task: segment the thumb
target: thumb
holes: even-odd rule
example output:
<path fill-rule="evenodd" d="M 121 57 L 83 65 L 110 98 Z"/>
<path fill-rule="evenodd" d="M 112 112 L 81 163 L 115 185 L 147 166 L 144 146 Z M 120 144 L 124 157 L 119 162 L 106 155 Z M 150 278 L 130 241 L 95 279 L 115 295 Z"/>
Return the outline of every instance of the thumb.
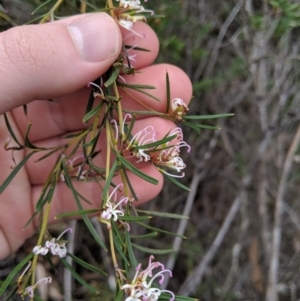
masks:
<path fill-rule="evenodd" d="M 45 99 L 59 97 L 75 91 L 87 85 L 91 81 L 103 74 L 117 58 L 121 49 L 122 37 L 119 29 L 115 21 L 105 13 L 97 13 L 93 14 L 79 15 L 58 21 L 41 25 L 32 25 L 16 27 L 0 34 L 0 114 L 9 110 L 36 99 Z"/>

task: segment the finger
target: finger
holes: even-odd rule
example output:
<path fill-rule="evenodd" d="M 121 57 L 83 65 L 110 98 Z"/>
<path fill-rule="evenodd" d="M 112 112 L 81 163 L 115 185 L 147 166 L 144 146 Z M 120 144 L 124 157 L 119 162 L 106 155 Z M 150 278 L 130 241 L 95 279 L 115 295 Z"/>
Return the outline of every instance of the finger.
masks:
<path fill-rule="evenodd" d="M 35 99 L 43 99 L 59 97 L 80 89 L 106 71 L 119 55 L 122 43 L 122 38 L 119 28 L 114 20 L 106 14 L 102 13 L 79 15 L 58 21 L 41 25 L 31 25 L 13 28 L 0 34 L 0 94 L 5 96 L 0 101 L 1 113 L 29 102 Z"/>
<path fill-rule="evenodd" d="M 61 151 L 59 151 L 44 160 L 36 162 L 37 159 L 43 156 L 46 152 L 41 153 L 37 154 L 29 159 L 28 163 L 26 164 L 26 168 L 30 182 L 34 185 L 42 184 L 46 181 L 55 163 L 58 161 Z M 136 121 L 132 133 L 133 135 L 150 125 L 154 127 L 157 141 L 161 139 L 169 132 L 177 126 L 174 123 L 168 120 L 164 120 L 156 117 L 148 118 Z M 100 167 L 104 167 L 106 160 L 106 137 L 104 133 L 100 137 L 96 150 L 100 152 L 98 156 L 93 159 L 93 163 Z M 60 137 L 55 137 L 36 143 L 37 146 L 51 147 L 65 144 L 69 140 L 63 139 Z M 84 152 L 80 148 L 77 152 L 77 154 Z M 75 154 L 72 158 L 76 158 Z M 132 164 L 133 163 L 137 160 L 133 160 Z M 141 164 L 138 165 L 140 168 Z M 76 162 L 77 164 L 80 160 Z"/>
<path fill-rule="evenodd" d="M 54 102 L 44 102 L 46 101 L 33 102 L 28 105 L 28 117 L 25 116 L 22 108 L 15 109 L 13 113 L 18 123 L 19 128 L 21 132 L 25 133 L 29 120 L 33 124 L 29 136 L 32 142 L 60 135 L 85 128 L 84 127 L 82 120 L 85 113 L 86 103 L 89 96 L 90 90 L 86 88 L 70 96 L 63 97 Z M 150 108 L 158 111 L 164 113 L 166 109 L 166 100 L 167 96 L 166 83 L 166 72 L 168 72 L 170 81 L 171 91 L 171 99 L 176 97 L 182 98 L 188 105 L 192 95 L 192 86 L 190 81 L 186 74 L 180 69 L 174 66 L 165 64 L 161 64 L 145 68 L 133 76 L 125 76 L 127 83 L 150 84 L 157 88 L 153 90 L 146 90 L 161 100 L 158 101 L 146 95 L 127 88 L 126 91 L 119 90 L 123 97 L 122 102 L 123 108 L 131 110 L 144 110 Z"/>
<path fill-rule="evenodd" d="M 152 64 L 156 58 L 158 54 L 159 50 L 159 42 L 156 33 L 146 24 L 142 22 L 136 22 L 133 27 L 134 31 L 140 35 L 137 35 L 121 27 L 121 30 L 123 38 L 123 42 L 127 47 L 127 54 L 130 59 L 130 65 L 137 69 L 143 68 Z M 135 50 L 131 48 L 138 47 L 145 50 Z M 125 63 L 128 63 L 126 59 Z"/>
<path fill-rule="evenodd" d="M 24 231 L 19 227 L 17 222 L 19 218 L 22 218 L 23 214 L 32 210 L 32 205 L 29 201 L 31 198 L 31 184 L 29 183 L 26 169 L 22 168 L 9 184 L 4 191 L 0 191 L 0 260 L 4 258 L 16 249 L 10 249 L 10 245 L 7 243 L 8 239 L 19 241 L 23 239 L 24 235 L 28 235 L 29 231 L 31 233 L 32 229 L 27 229 Z M 4 117 L 0 115 L 0 171 L 0 185 L 2 186 L 4 182 L 12 171 L 15 165 L 12 159 L 12 152 L 5 150 L 4 146 L 8 139 L 8 135 L 4 121 Z M 23 158 L 25 150 L 15 151 L 13 155 L 16 161 L 20 162 Z M 12 118 L 10 118 L 10 125 L 14 128 L 16 136 L 20 138 L 19 134 Z"/>
<path fill-rule="evenodd" d="M 149 85 L 155 88 L 153 89 L 141 89 L 152 96 L 149 96 L 136 90 L 127 88 L 122 88 L 120 92 L 124 109 L 136 111 L 143 110 L 149 110 L 149 108 L 157 112 L 166 113 L 167 99 L 167 88 L 166 77 L 168 73 L 170 85 L 170 96 L 171 100 L 175 98 L 180 98 L 188 105 L 192 96 L 192 84 L 186 73 L 177 67 L 172 65 L 164 64 L 160 64 L 141 69 L 133 76 L 127 75 L 123 75 L 127 85 Z"/>

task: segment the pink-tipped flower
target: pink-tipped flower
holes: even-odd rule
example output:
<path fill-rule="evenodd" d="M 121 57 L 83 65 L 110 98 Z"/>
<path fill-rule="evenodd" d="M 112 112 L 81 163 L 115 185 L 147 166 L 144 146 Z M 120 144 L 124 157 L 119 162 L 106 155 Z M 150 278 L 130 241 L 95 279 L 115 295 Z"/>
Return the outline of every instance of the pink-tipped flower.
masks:
<path fill-rule="evenodd" d="M 122 204 L 126 204 L 128 202 L 129 198 L 124 196 L 121 197 L 119 201 L 120 202 L 116 202 L 117 195 L 116 192 L 120 187 L 124 187 L 123 186 L 122 182 L 121 184 L 117 185 L 110 195 L 106 202 L 105 207 L 105 208 L 101 214 L 101 219 L 106 220 L 110 220 L 113 216 L 113 220 L 116 221 L 117 221 L 119 216 L 124 216 L 124 211 L 122 207 L 121 208 Z M 114 201 L 111 202 L 111 199 L 114 198 Z"/>
<path fill-rule="evenodd" d="M 159 296 L 164 292 L 171 295 L 170 301 L 174 301 L 175 297 L 174 293 L 168 290 L 161 290 L 158 288 L 153 288 L 151 287 L 155 279 L 159 278 L 159 285 L 163 284 L 164 278 L 164 274 L 168 273 L 171 278 L 172 276 L 172 272 L 164 267 L 163 263 L 157 262 L 153 262 L 154 256 L 150 255 L 149 260 L 148 267 L 144 270 L 140 271 L 141 269 L 141 263 L 137 266 L 135 275 L 133 279 L 130 284 L 125 284 L 120 288 L 125 291 L 128 296 L 124 301 L 151 301 L 158 300 Z M 153 274 L 153 270 L 159 268 L 161 269 L 157 272 Z"/>
<path fill-rule="evenodd" d="M 150 160 L 150 155 L 146 153 L 152 150 L 150 149 L 145 148 L 141 149 L 135 147 L 137 147 L 145 145 L 152 143 L 156 141 L 156 134 L 153 126 L 147 126 L 147 127 L 143 129 L 133 136 L 133 137 L 125 149 L 130 151 L 131 155 L 137 158 L 137 163 L 142 162 L 142 161 L 146 162 Z"/>
<path fill-rule="evenodd" d="M 65 244 L 65 242 L 59 242 L 60 238 L 67 232 L 69 231 L 72 232 L 72 230 L 73 229 L 69 228 L 64 231 L 56 238 L 53 238 L 49 241 L 48 239 L 45 243 L 44 246 L 40 246 L 40 245 L 34 247 L 32 251 L 34 254 L 39 255 L 45 255 L 50 251 L 52 255 L 57 256 L 61 257 L 59 258 L 64 258 L 67 254 L 67 250 Z"/>
<path fill-rule="evenodd" d="M 43 278 L 39 280 L 32 286 L 26 287 L 24 291 L 24 294 L 29 296 L 29 298 L 34 298 L 34 292 L 38 285 L 39 286 L 41 284 L 47 284 L 52 282 L 52 278 L 50 277 L 47 277 Z"/>
<path fill-rule="evenodd" d="M 177 140 L 180 140 L 175 145 L 168 145 L 173 142 L 167 142 L 154 150 L 156 151 L 150 154 L 151 160 L 158 168 L 161 172 L 173 177 L 180 177 L 178 178 L 184 177 L 184 173 L 179 174 L 181 175 L 172 174 L 168 172 L 162 168 L 165 168 L 169 170 L 173 170 L 179 173 L 183 170 L 186 166 L 183 160 L 180 156 L 180 148 L 186 147 L 188 152 L 190 152 L 191 148 L 183 139 L 183 134 L 181 129 L 178 127 L 171 131 L 168 135 L 168 137 L 175 135 Z"/>

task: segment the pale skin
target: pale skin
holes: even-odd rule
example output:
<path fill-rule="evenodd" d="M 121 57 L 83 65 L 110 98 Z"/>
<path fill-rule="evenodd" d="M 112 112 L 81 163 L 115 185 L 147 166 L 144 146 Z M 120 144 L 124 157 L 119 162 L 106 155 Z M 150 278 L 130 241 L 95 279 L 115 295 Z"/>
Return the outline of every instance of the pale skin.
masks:
<path fill-rule="evenodd" d="M 166 96 L 165 73 L 169 74 L 171 86 L 171 99 L 178 97 L 188 104 L 192 96 L 192 89 L 190 81 L 185 73 L 176 67 L 166 64 L 152 65 L 159 51 L 158 39 L 152 29 L 144 23 L 135 23 L 134 30 L 147 38 L 142 38 L 132 35 L 126 30 L 120 29 L 111 18 L 103 14 L 73 16 L 50 24 L 18 27 L 0 34 L 0 115 L 7 111 L 15 132 L 21 141 L 29 121 L 33 122 L 30 138 L 35 145 L 51 146 L 61 144 L 63 135 L 77 131 L 85 127 L 82 122 L 86 104 L 90 91 L 86 84 L 102 75 L 117 58 L 121 50 L 122 39 L 127 37 L 126 43 L 149 49 L 152 52 L 137 52 L 135 67 L 139 72 L 132 76 L 124 76 L 127 83 L 138 83 L 154 85 L 157 89 L 151 92 L 162 100 L 160 103 L 138 93 L 138 98 L 148 106 L 163 113 L 166 107 Z M 38 158 L 33 156 L 4 192 L 0 196 L 0 260 L 17 250 L 27 238 L 34 234 L 37 224 L 31 224 L 23 231 L 24 226 L 34 212 L 34 207 L 53 164 L 57 159 L 58 155 L 37 164 L 33 162 Z M 99 39 L 96 43 L 113 42 L 111 48 L 95 57 L 95 53 L 82 53 L 78 44 L 74 43 L 69 29 L 75 21 L 84 24 L 99 32 Z M 145 173 L 159 180 L 159 185 L 153 185 L 130 174 L 130 178 L 141 203 L 151 200 L 159 193 L 163 184 L 163 177 L 151 164 L 145 164 L 139 168 Z M 54 197 L 49 222 L 53 222 L 56 215 L 63 212 L 77 210 L 72 197 L 65 184 L 61 181 L 58 185 Z M 4 149 L 8 134 L 2 114 L 0 116 L 0 185 L 6 179 L 14 165 L 11 152 Z M 163 136 L 176 125 L 171 122 L 155 117 L 137 119 L 134 132 L 152 124 L 156 129 L 158 138 Z M 93 203 L 92 208 L 99 207 L 101 199 L 101 191 L 96 183 L 74 182 L 75 187 Z M 143 110 L 143 106 L 121 91 L 123 96 L 122 103 L 124 108 L 132 110 Z M 105 164 L 105 141 L 99 141 L 101 151 L 97 163 Z M 22 150 L 14 153 L 15 162 L 20 162 L 27 152 Z M 22 105 L 28 104 L 28 117 L 24 116 Z M 54 102 L 33 100 L 55 99 Z M 104 27 L 109 34 L 101 35 Z M 89 48 L 94 46 L 89 41 Z M 115 183 L 120 182 L 116 176 Z"/>

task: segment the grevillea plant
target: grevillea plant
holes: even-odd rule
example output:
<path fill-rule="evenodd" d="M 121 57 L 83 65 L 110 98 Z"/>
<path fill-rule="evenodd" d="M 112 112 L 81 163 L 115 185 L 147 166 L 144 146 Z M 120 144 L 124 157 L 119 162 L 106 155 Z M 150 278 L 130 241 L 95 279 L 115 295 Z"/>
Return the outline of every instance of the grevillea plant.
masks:
<path fill-rule="evenodd" d="M 127 44 L 125 36 L 123 43 L 123 49 L 119 57 L 104 75 L 92 82 L 86 83 L 90 90 L 90 95 L 82 121 L 85 126 L 83 130 L 65 136 L 63 144 L 50 147 L 33 144 L 29 138 L 30 128 L 37 125 L 29 123 L 22 143 L 14 132 L 8 115 L 4 114 L 8 135 L 7 143 L 1 147 L 11 152 L 15 166 L 8 177 L 0 187 L 0 194 L 4 191 L 13 179 L 31 157 L 35 156 L 37 164 L 53 155 L 58 157 L 49 174 L 36 205 L 34 214 L 25 227 L 34 220 L 39 221 L 37 241 L 30 254 L 21 261 L 2 284 L 0 292 L 1 297 L 9 286 L 15 287 L 7 299 L 11 299 L 16 293 L 24 299 L 41 300 L 37 288 L 42 285 L 51 285 L 52 277 L 36 279 L 37 264 L 39 256 L 45 256 L 50 263 L 55 256 L 69 269 L 74 278 L 96 295 L 100 294 L 92 285 L 84 280 L 65 259 L 69 256 L 85 268 L 97 273 L 106 273 L 67 252 L 68 242 L 65 238 L 67 232 L 71 233 L 73 229 L 66 229 L 57 237 L 52 237 L 48 231 L 49 214 L 58 183 L 65 185 L 72 195 L 78 211 L 68 212 L 55 217 L 59 218 L 81 217 L 92 236 L 101 248 L 109 251 L 116 279 L 115 301 L 195 300 L 187 297 L 175 296 L 175 292 L 161 288 L 166 275 L 172 278 L 172 272 L 164 267 L 163 263 L 154 261 L 154 256 L 150 254 L 148 267 L 143 269 L 136 259 L 134 250 L 145 251 L 141 242 L 132 243 L 131 227 L 135 222 L 141 227 L 146 226 L 142 221 L 156 215 L 165 218 L 187 218 L 168 212 L 150 212 L 138 210 L 139 198 L 134 189 L 128 174 L 130 173 L 154 185 L 159 183 L 157 179 L 141 171 L 139 165 L 150 164 L 175 185 L 188 190 L 177 178 L 184 177 L 185 164 L 181 156 L 182 151 L 190 152 L 191 148 L 184 140 L 182 126 L 187 125 L 196 131 L 208 127 L 197 122 L 202 119 L 225 117 L 227 115 L 199 116 L 187 116 L 188 106 L 181 98 L 171 99 L 171 87 L 167 70 L 165 76 L 167 102 L 164 112 L 159 112 L 144 106 L 145 110 L 138 111 L 125 109 L 120 90 L 142 105 L 138 95 L 146 95 L 154 102 L 161 102 L 151 91 L 157 87 L 147 84 L 129 84 L 123 76 L 134 75 L 136 71 L 134 67 L 137 53 L 149 50 Z M 134 30 L 134 22 L 146 22 L 148 18 L 156 18 L 155 12 L 145 8 L 141 0 L 107 0 L 106 6 L 101 10 L 111 15 L 119 25 L 128 31 L 128 35 L 136 35 L 141 38 L 148 39 Z M 155 127 L 150 125 L 136 131 L 135 123 L 139 116 L 153 116 L 172 121 L 178 125 L 174 128 L 167 129 L 163 137 L 158 137 Z M 96 208 L 84 210 L 84 203 L 90 201 L 76 189 L 75 181 L 87 183 L 92 181 L 98 183 L 100 205 Z M 58 9 L 64 4 L 64 0 L 58 0 L 48 11 L 39 18 L 40 23 L 50 22 L 57 19 Z M 109 238 L 108 246 L 101 240 L 90 219 L 89 215 L 95 215 Z M 99 146 L 99 137 L 105 137 L 106 143 L 105 162 L 102 166 L 97 158 L 102 150 Z M 14 153 L 21 150 L 26 150 L 27 154 L 21 162 L 14 161 Z M 54 1 L 46 1 L 35 13 L 43 10 Z M 173 250 L 154 250 L 154 254 L 164 254 Z M 87 2 L 82 2 L 82 12 L 85 12 Z M 152 231 L 158 232 L 161 230 L 151 227 Z M 24 105 L 24 114 L 28 113 Z M 5 16 L 5 9 L 1 13 Z"/>

